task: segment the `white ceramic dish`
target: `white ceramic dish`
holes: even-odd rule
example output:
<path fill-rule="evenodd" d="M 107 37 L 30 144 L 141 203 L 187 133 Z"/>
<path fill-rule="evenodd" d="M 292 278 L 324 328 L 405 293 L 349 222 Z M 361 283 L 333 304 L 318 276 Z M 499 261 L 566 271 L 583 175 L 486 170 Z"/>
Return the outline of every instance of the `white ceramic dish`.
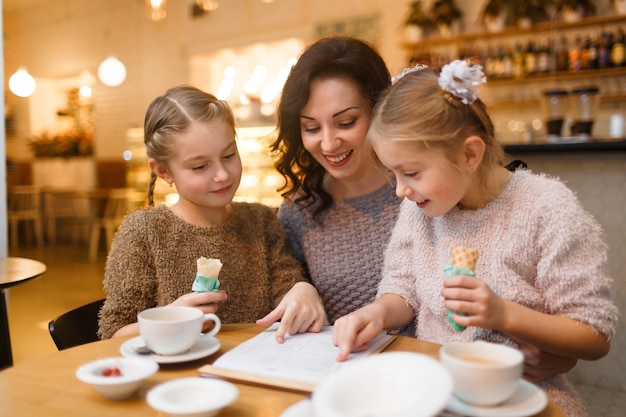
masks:
<path fill-rule="evenodd" d="M 120 352 L 124 357 L 148 359 L 162 364 L 186 362 L 206 357 L 214 353 L 220 349 L 221 343 L 215 337 L 207 336 L 201 336 L 189 351 L 181 354 L 166 356 L 154 354 L 140 354 L 135 351 L 135 347 L 146 346 L 140 335 L 125 342 L 120 348 Z"/>
<path fill-rule="evenodd" d="M 422 354 L 406 352 L 390 352 L 370 356 L 347 363 L 334 373 L 325 379 L 317 386 L 312 395 L 312 401 L 315 415 L 326 417 L 378 416 L 411 417 L 432 417 L 438 414 L 451 399 L 453 384 L 450 374 L 438 361 Z"/>
<path fill-rule="evenodd" d="M 464 415 L 474 417 L 524 417 L 533 415 L 538 413 L 544 409 L 548 402 L 546 394 L 537 386 L 529 382 L 523 380 L 519 382 L 517 389 L 511 398 L 502 404 L 495 406 L 478 406 L 465 403 L 454 396 L 447 405 L 445 409 Z"/>
<path fill-rule="evenodd" d="M 76 377 L 80 380 L 91 385 L 106 398 L 114 400 L 119 400 L 127 398 L 134 394 L 140 386 L 142 381 L 158 371 L 159 365 L 153 361 L 143 359 L 115 357 L 96 360 L 85 364 L 76 369 Z M 104 370 L 115 368 L 119 369 L 121 375 L 117 376 L 104 376 Z"/>
<path fill-rule="evenodd" d="M 233 402 L 239 394 L 237 387 L 231 383 L 219 379 L 198 377 L 192 377 L 173 380 L 160 384 L 149 391 L 146 397 L 147 403 L 153 408 L 171 417 L 208 417 L 216 415 L 220 410 Z"/>

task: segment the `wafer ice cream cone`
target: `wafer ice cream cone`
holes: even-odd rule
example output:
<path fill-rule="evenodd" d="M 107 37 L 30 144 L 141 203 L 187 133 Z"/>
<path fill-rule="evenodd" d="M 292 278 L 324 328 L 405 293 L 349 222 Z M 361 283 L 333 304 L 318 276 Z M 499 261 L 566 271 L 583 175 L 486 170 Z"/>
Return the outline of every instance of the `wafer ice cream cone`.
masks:
<path fill-rule="evenodd" d="M 463 269 L 474 272 L 476 264 L 478 257 L 478 250 L 464 247 L 453 244 L 451 251 L 451 264 L 455 267 Z"/>
<path fill-rule="evenodd" d="M 478 250 L 460 246 L 453 244 L 451 250 L 451 263 L 444 268 L 445 276 L 449 277 L 457 275 L 463 275 L 474 276 L 474 273 L 478 256 Z M 459 325 L 454 320 L 452 316 L 453 313 L 458 314 L 464 314 L 462 313 L 454 312 L 451 310 L 447 310 L 447 317 L 450 324 L 455 330 L 460 331 L 465 330 L 466 326 Z"/>
<path fill-rule="evenodd" d="M 201 292 L 218 291 L 220 283 L 218 277 L 221 270 L 222 264 L 219 259 L 201 257 L 197 259 L 197 272 L 196 277 L 192 286 L 192 291 L 197 292 Z"/>

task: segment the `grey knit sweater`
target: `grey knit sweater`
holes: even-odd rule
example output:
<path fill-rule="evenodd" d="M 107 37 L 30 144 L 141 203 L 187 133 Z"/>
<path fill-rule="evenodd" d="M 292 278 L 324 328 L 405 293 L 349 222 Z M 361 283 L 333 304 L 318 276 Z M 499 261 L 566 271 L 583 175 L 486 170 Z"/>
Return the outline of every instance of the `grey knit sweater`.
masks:
<path fill-rule="evenodd" d="M 231 216 L 226 223 L 218 226 L 200 227 L 186 223 L 164 206 L 141 210 L 128 215 L 116 235 L 106 263 L 104 283 L 107 298 L 101 313 L 99 337 L 108 338 L 121 327 L 137 321 L 137 313 L 147 308 L 168 304 L 183 295 L 190 292 L 196 275 L 197 259 L 202 256 L 220 259 L 224 263 L 219 277 L 221 284 L 220 289 L 227 291 L 228 299 L 219 305 L 218 315 L 224 323 L 253 322 L 271 311 L 296 282 L 305 280 L 300 263 L 292 256 L 286 241 L 286 237 L 273 209 L 257 204 L 233 203 Z"/>
<path fill-rule="evenodd" d="M 289 241 L 297 258 L 304 263 L 312 283 L 320 294 L 330 322 L 373 301 L 381 275 L 384 250 L 396 219 L 400 202 L 392 185 L 387 184 L 370 194 L 335 203 L 319 217 L 319 222 L 312 219 L 315 206 L 303 208 L 284 202 L 280 209 L 279 217 L 287 233 Z"/>
<path fill-rule="evenodd" d="M 516 345 L 502 334 L 478 328 L 469 328 L 462 332 L 453 331 L 446 318 L 446 310 L 440 293 L 444 276 L 443 267 L 450 262 L 450 248 L 453 243 L 480 250 L 475 275 L 485 281 L 499 295 L 525 306 L 545 313 L 565 316 L 586 324 L 596 331 L 611 337 L 614 333 L 618 310 L 612 302 L 612 281 L 605 273 L 606 251 L 600 226 L 583 208 L 572 192 L 560 181 L 525 171 L 517 171 L 501 195 L 481 210 L 463 210 L 456 208 L 444 216 L 429 218 L 411 201 L 404 200 L 386 253 L 383 277 L 378 294 L 394 293 L 403 297 L 416 312 L 416 337 L 441 344 L 454 341 L 485 340 Z M 543 380 L 540 385 L 560 408 L 570 417 L 586 415 L 583 406 L 563 374 Z"/>

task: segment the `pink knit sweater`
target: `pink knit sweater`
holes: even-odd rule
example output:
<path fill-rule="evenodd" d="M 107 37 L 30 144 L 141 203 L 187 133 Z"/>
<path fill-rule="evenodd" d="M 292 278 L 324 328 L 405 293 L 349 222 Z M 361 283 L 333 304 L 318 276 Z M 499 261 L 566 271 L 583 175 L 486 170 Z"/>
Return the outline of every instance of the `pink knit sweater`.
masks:
<path fill-rule="evenodd" d="M 614 335 L 618 311 L 612 300 L 612 280 L 605 274 L 606 250 L 600 226 L 583 208 L 572 192 L 558 180 L 524 171 L 517 171 L 501 195 L 481 210 L 464 210 L 456 208 L 444 216 L 429 219 L 412 201 L 404 200 L 387 250 L 383 275 L 378 294 L 393 293 L 402 296 L 415 311 L 416 337 L 441 344 L 454 341 L 484 340 L 517 345 L 500 333 L 478 328 L 469 328 L 462 332 L 453 331 L 446 318 L 446 310 L 440 293 L 444 276 L 443 267 L 450 262 L 450 248 L 453 243 L 480 250 L 475 276 L 485 281 L 500 296 L 541 312 L 570 317 L 608 336 Z M 560 408 L 570 417 L 586 416 L 581 402 L 562 374 L 542 381 L 540 385 Z"/>

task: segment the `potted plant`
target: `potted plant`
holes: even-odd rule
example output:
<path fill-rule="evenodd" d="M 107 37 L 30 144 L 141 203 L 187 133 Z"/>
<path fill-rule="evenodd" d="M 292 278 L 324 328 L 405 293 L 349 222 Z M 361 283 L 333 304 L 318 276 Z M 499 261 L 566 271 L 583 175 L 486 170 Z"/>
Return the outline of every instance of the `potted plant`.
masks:
<path fill-rule="evenodd" d="M 463 14 L 456 4 L 454 0 L 436 0 L 432 5 L 430 10 L 434 24 L 437 26 L 442 37 L 448 37 L 458 31 L 458 24 Z"/>
<path fill-rule="evenodd" d="M 93 134 L 89 131 L 74 129 L 59 133 L 52 133 L 45 131 L 32 137 L 28 144 L 35 157 L 32 166 L 32 178 L 35 185 L 43 187 L 68 188 L 88 188 L 96 186 L 96 166 L 94 157 Z"/>
<path fill-rule="evenodd" d="M 93 137 L 92 132 L 76 130 L 70 130 L 65 132 L 53 134 L 47 131 L 41 133 L 32 137 L 28 145 L 36 158 L 59 158 L 88 157 L 93 156 Z"/>
<path fill-rule="evenodd" d="M 555 5 L 557 12 L 559 12 L 563 20 L 569 22 L 579 21 L 582 17 L 594 16 L 596 10 L 592 0 L 555 0 Z"/>
<path fill-rule="evenodd" d="M 615 10 L 615 11 L 618 15 L 622 15 L 626 14 L 626 0 L 612 0 L 610 1 L 614 4 Z"/>
<path fill-rule="evenodd" d="M 432 21 L 431 19 L 424 10 L 421 0 L 411 1 L 409 8 L 404 20 L 404 32 L 405 40 L 409 43 L 414 43 L 420 41 L 422 37 L 428 33 L 432 26 Z"/>
<path fill-rule="evenodd" d="M 480 16 L 482 21 L 485 26 L 486 30 L 490 32 L 498 32 L 502 30 L 504 26 L 505 22 L 506 14 L 506 7 L 505 0 L 488 0 L 481 12 Z"/>
<path fill-rule="evenodd" d="M 513 0 L 508 2 L 507 14 L 506 21 L 507 25 L 524 27 L 526 28 L 540 22 L 550 20 L 550 17 L 547 11 L 547 8 L 554 0 Z"/>

